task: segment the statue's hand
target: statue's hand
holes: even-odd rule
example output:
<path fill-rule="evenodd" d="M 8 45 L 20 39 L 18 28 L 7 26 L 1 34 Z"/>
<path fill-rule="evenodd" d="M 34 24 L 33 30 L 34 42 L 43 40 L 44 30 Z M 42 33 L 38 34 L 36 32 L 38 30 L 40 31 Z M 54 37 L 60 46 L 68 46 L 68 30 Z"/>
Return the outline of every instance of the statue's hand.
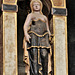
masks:
<path fill-rule="evenodd" d="M 26 34 L 25 37 L 26 41 L 30 43 L 30 40 L 29 39 L 31 38 L 29 34 Z"/>
<path fill-rule="evenodd" d="M 53 44 L 54 40 L 54 34 L 51 34 L 49 38 L 50 44 Z"/>

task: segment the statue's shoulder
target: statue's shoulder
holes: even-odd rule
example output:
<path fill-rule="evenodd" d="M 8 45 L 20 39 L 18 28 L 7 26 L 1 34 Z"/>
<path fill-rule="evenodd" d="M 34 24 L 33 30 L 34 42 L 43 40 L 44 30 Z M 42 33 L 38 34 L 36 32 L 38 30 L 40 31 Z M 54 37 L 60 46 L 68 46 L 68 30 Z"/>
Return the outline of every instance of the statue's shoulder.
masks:
<path fill-rule="evenodd" d="M 32 13 L 30 13 L 26 16 L 31 17 L 32 15 Z"/>
<path fill-rule="evenodd" d="M 30 13 L 27 15 L 27 19 L 32 19 L 32 13 Z"/>
<path fill-rule="evenodd" d="M 44 14 L 43 16 L 46 21 L 47 19 L 47 18 Z"/>

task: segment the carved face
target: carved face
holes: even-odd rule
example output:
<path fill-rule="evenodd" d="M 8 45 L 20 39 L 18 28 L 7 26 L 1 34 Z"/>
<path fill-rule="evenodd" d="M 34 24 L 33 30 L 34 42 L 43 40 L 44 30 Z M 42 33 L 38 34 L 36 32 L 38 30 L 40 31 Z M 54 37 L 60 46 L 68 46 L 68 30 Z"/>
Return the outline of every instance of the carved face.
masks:
<path fill-rule="evenodd" d="M 41 7 L 39 2 L 33 2 L 33 10 L 36 11 L 40 11 Z"/>

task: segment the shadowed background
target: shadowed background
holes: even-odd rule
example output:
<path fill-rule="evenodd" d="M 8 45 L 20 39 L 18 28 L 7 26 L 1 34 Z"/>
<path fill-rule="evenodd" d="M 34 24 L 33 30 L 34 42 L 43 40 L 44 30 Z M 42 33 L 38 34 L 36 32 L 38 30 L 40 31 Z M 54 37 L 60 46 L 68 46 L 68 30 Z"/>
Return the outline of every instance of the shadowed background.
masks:
<path fill-rule="evenodd" d="M 67 24 L 68 28 L 68 54 L 69 58 L 68 56 L 69 60 L 69 75 L 75 75 L 75 0 L 67 0 L 67 4 L 68 14 L 68 26 Z"/>

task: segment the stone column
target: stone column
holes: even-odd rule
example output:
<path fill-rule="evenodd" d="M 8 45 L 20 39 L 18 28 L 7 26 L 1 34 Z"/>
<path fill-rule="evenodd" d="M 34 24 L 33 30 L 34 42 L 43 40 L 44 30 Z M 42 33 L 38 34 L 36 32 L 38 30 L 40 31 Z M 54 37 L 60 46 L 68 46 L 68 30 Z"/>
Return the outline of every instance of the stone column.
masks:
<path fill-rule="evenodd" d="M 54 40 L 54 75 L 68 75 L 68 58 L 67 43 L 67 16 L 66 18 L 67 14 L 66 5 L 66 0 L 51 0 L 52 2 L 52 7 L 53 21 L 53 26 Z"/>
<path fill-rule="evenodd" d="M 17 10 L 17 6 L 16 3 L 17 5 L 17 0 L 3 0 L 2 11 L 3 9 L 3 75 L 17 75 L 18 74 L 17 69 L 17 12 L 16 14 Z"/>

